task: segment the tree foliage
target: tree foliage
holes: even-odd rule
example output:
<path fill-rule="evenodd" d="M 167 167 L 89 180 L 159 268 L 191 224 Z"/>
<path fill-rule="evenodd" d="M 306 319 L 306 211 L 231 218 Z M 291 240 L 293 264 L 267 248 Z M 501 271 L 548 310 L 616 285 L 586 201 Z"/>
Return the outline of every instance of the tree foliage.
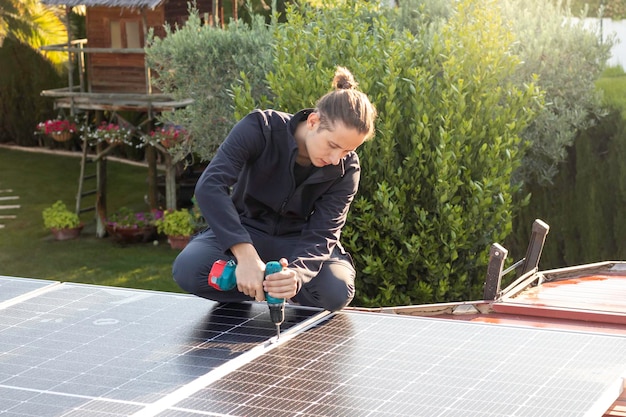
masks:
<path fill-rule="evenodd" d="M 516 176 L 526 183 L 550 184 L 557 173 L 559 165 L 566 159 L 568 150 L 573 144 L 577 134 L 587 128 L 606 112 L 603 108 L 601 93 L 596 88 L 594 83 L 600 76 L 610 55 L 610 49 L 614 41 L 611 37 L 602 43 L 597 27 L 586 26 L 560 5 L 542 0 L 500 0 L 503 14 L 517 40 L 513 51 L 522 58 L 523 63 L 515 73 L 516 83 L 522 83 L 534 74 L 540 75 L 538 83 L 545 92 L 546 105 L 521 135 L 531 145 Z"/>
<path fill-rule="evenodd" d="M 159 75 L 153 81 L 157 88 L 179 99 L 193 98 L 193 104 L 184 109 L 161 115 L 161 122 L 184 126 L 190 133 L 192 140 L 174 149 L 174 160 L 181 160 L 190 153 L 197 154 L 202 160 L 209 160 L 234 124 L 233 104 L 231 86 L 245 77 L 254 97 L 261 97 L 266 91 L 264 84 L 265 73 L 269 71 L 271 35 L 262 18 L 254 19 L 249 26 L 241 21 L 230 22 L 226 30 L 203 24 L 197 10 L 191 7 L 189 19 L 182 28 L 165 27 L 167 37 L 160 39 L 151 34 L 146 51 L 147 64 Z"/>
<path fill-rule="evenodd" d="M 598 79 L 610 54 L 610 49 L 615 41 L 613 36 L 601 41 L 599 28 L 586 24 L 577 18 L 583 11 L 574 6 L 570 9 L 563 1 L 528 0 L 500 0 L 494 3 L 502 15 L 502 22 L 514 35 L 515 41 L 510 50 L 521 58 L 522 65 L 518 66 L 513 75 L 514 82 L 519 85 L 529 82 L 535 74 L 539 77 L 537 83 L 545 93 L 545 106 L 521 134 L 524 142 L 531 145 L 515 175 L 516 179 L 528 183 L 549 184 L 557 173 L 559 164 L 563 162 L 578 132 L 585 129 L 599 117 L 605 114 L 601 100 L 601 95 L 594 86 L 594 81 Z M 421 28 L 425 23 L 433 25 L 447 20 L 456 7 L 456 2 L 448 0 L 407 0 L 402 2 L 401 25 L 414 32 L 416 27 Z"/>
<path fill-rule="evenodd" d="M 67 29 L 61 17 L 64 13 L 62 8 L 46 6 L 37 0 L 0 0 L 0 48 L 7 37 L 29 46 L 35 50 L 44 45 L 67 43 Z M 56 52 L 39 52 L 57 65 L 67 60 L 67 55 Z"/>

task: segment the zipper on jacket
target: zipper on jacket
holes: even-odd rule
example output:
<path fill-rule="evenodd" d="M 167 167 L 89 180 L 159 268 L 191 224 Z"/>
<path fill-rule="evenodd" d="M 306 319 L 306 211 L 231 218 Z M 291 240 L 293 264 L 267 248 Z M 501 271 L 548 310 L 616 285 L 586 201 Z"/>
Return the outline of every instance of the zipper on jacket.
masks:
<path fill-rule="evenodd" d="M 274 228 L 274 235 L 278 235 L 281 218 L 283 215 L 287 204 L 292 197 L 295 192 L 295 187 L 294 166 L 298 150 L 297 147 L 292 151 L 290 158 L 290 168 L 291 188 L 286 198 L 282 202 L 280 207 L 275 217 Z"/>
<path fill-rule="evenodd" d="M 280 208 L 275 217 L 274 228 L 274 236 L 278 235 L 280 223 L 281 223 L 281 219 L 284 213 L 286 205 L 293 194 L 294 193 L 290 193 L 288 197 L 282 202 Z"/>

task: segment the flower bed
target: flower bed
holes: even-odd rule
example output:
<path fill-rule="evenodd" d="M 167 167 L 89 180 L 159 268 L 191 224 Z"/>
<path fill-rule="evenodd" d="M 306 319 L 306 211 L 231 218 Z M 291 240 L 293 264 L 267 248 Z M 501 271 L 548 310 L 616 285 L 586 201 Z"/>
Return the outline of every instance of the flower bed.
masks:
<path fill-rule="evenodd" d="M 106 220 L 105 225 L 107 232 L 116 241 L 120 243 L 137 243 L 148 242 L 156 237 L 156 228 L 155 221 L 159 219 L 163 216 L 163 212 L 159 210 L 140 212 L 135 212 L 126 207 L 122 207 Z"/>

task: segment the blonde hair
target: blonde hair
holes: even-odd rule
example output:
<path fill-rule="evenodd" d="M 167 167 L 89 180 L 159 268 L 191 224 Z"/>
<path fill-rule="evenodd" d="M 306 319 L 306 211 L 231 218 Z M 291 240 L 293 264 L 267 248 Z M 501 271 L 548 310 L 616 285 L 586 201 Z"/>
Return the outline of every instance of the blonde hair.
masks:
<path fill-rule="evenodd" d="M 365 133 L 365 140 L 370 139 L 374 134 L 375 129 L 374 122 L 377 115 L 377 111 L 367 96 L 356 88 L 358 85 L 350 71 L 344 67 L 338 66 L 335 73 L 332 84 L 333 90 L 319 99 L 316 105 L 316 112 L 320 115 L 320 129 L 332 130 L 332 126 L 335 122 L 340 121 L 348 128 L 354 128 L 360 133 Z"/>

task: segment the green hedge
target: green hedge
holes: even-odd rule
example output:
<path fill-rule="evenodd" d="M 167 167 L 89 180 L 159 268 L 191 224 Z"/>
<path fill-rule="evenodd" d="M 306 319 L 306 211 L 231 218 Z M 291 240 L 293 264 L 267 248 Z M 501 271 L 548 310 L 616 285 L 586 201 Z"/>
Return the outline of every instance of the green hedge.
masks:
<path fill-rule="evenodd" d="M 446 24 L 436 29 L 424 24 L 417 35 L 395 30 L 380 10 L 358 1 L 349 1 L 332 8 L 290 8 L 287 23 L 274 29 L 274 70 L 267 77 L 274 98 L 273 107 L 293 112 L 303 107 L 314 105 L 316 99 L 329 90 L 335 65 L 344 65 L 353 72 L 362 90 L 370 96 L 380 113 L 376 137 L 359 149 L 363 170 L 359 194 L 353 205 L 343 237 L 344 244 L 354 256 L 358 272 L 355 304 L 372 306 L 408 304 L 473 298 L 481 294 L 489 245 L 504 238 L 511 230 L 511 201 L 517 187 L 511 184 L 511 173 L 519 165 L 522 155 L 519 134 L 539 106 L 540 95 L 531 82 L 520 88 L 509 81 L 520 60 L 508 49 L 514 40 L 502 23 L 493 2 L 461 1 Z"/>
<path fill-rule="evenodd" d="M 56 72 L 52 64 L 43 58 L 34 50 L 7 37 L 0 51 L 0 115 L 0 143 L 12 142 L 22 146 L 33 146 L 39 144 L 39 138 L 34 133 L 38 123 L 50 118 L 54 118 L 58 115 L 53 109 L 52 99 L 41 97 L 41 90 L 57 88 L 66 85 L 66 80 Z"/>
<path fill-rule="evenodd" d="M 607 260 L 626 260 L 626 164 L 626 103 L 623 98 L 626 94 L 626 76 L 621 69 L 609 69 L 597 83 L 604 92 L 607 105 L 612 109 L 607 116 L 597 120 L 596 125 L 580 133 L 574 144 L 569 150 L 567 160 L 562 164 L 553 184 L 545 187 L 534 185 L 528 190 L 532 193 L 531 205 L 523 208 L 515 221 L 514 232 L 507 240 L 506 246 L 516 259 L 523 256 L 530 232 L 530 227 L 534 218 L 540 218 L 548 223 L 551 227 L 540 263 L 540 269 L 546 269 Z"/>
<path fill-rule="evenodd" d="M 292 6 L 283 17 L 286 23 L 242 25 L 240 21 L 223 31 L 203 26 L 193 13 L 186 25 L 148 48 L 149 63 L 159 74 L 157 84 L 162 90 L 197 99 L 196 104 L 183 112 L 164 115 L 164 119 L 188 126 L 195 135 L 191 150 L 208 160 L 233 122 L 254 107 L 271 107 L 292 112 L 311 105 L 328 90 L 335 67 L 343 64 L 354 73 L 362 89 L 372 98 L 380 113 L 376 138 L 359 149 L 363 168 L 362 183 L 343 236 L 344 243 L 354 255 L 359 273 L 355 304 L 375 306 L 469 299 L 481 296 L 489 245 L 511 238 L 513 216 L 526 193 L 518 193 L 522 181 L 529 179 L 520 166 L 547 180 L 554 174 L 537 168 L 536 163 L 551 167 L 558 161 L 580 127 L 586 125 L 589 114 L 601 115 L 592 84 L 603 62 L 607 46 L 598 44 L 593 34 L 580 31 L 580 26 L 559 27 L 562 17 L 556 7 L 543 8 L 539 1 L 521 4 L 512 1 L 458 2 L 410 0 L 397 9 L 381 8 L 360 1 L 330 2 L 318 8 Z M 530 224 L 524 212 L 515 220 L 520 249 L 526 247 Z"/>

